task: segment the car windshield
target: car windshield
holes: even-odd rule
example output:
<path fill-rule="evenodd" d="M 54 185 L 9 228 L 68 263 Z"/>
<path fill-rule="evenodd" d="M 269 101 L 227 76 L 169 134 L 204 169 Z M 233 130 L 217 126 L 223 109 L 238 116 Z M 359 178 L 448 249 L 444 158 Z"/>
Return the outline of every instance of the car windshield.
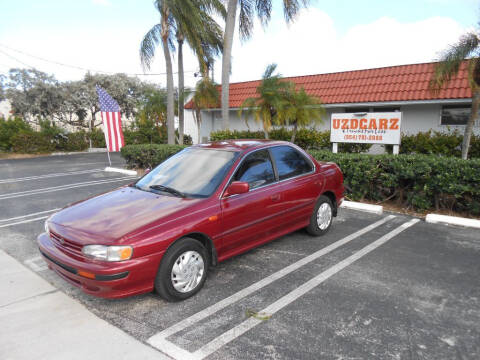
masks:
<path fill-rule="evenodd" d="M 200 197 L 208 197 L 215 191 L 236 159 L 238 153 L 233 151 L 192 148 L 188 148 L 166 160 L 137 182 L 135 186 L 141 190 L 166 192 L 177 196 Z"/>

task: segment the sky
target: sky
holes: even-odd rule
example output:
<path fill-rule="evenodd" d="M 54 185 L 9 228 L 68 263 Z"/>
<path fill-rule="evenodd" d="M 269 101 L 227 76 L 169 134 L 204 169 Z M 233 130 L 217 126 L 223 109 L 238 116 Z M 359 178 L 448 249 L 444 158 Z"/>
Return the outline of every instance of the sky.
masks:
<path fill-rule="evenodd" d="M 302 10 L 292 24 L 285 24 L 280 0 L 273 0 L 274 6 L 271 22 L 264 29 L 257 21 L 252 38 L 241 42 L 237 33 L 234 39 L 231 82 L 254 80 L 260 78 L 267 64 L 277 63 L 279 73 L 285 76 L 306 75 L 432 61 L 437 60 L 442 51 L 455 42 L 463 33 L 477 29 L 480 16 L 480 0 L 311 0 L 310 8 Z M 140 78 L 166 86 L 164 54 L 159 48 L 149 73 L 161 75 L 145 75 L 140 63 L 139 47 L 144 34 L 160 20 L 151 0 L 17 0 L 0 2 L 0 73 L 6 74 L 13 67 L 32 67 L 51 74 L 61 81 L 82 79 L 87 68 L 94 72 L 139 74 Z M 198 70 L 198 65 L 192 53 L 186 49 L 185 57 L 186 85 L 193 87 L 198 79 L 194 75 Z M 221 81 L 221 58 L 215 64 L 215 81 Z M 78 67 L 83 69 L 64 66 L 45 61 L 38 58 Z M 177 66 L 174 58 L 175 72 Z"/>

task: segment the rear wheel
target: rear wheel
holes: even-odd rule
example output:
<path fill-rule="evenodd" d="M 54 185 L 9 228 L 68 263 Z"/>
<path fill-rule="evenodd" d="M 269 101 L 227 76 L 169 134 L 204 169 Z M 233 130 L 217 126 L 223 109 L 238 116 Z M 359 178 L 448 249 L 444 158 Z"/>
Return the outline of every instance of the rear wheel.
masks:
<path fill-rule="evenodd" d="M 189 238 L 185 238 L 176 242 L 168 249 L 163 258 L 160 265 L 155 282 L 155 289 L 162 297 L 168 301 L 177 301 L 186 299 L 197 293 L 202 287 L 205 281 L 208 269 L 208 257 L 206 249 L 199 241 Z"/>
<path fill-rule="evenodd" d="M 318 236 L 323 235 L 328 231 L 332 223 L 333 215 L 333 206 L 331 200 L 327 196 L 323 195 L 318 199 L 315 208 L 310 219 L 310 223 L 306 229 L 308 233 L 314 236 Z"/>

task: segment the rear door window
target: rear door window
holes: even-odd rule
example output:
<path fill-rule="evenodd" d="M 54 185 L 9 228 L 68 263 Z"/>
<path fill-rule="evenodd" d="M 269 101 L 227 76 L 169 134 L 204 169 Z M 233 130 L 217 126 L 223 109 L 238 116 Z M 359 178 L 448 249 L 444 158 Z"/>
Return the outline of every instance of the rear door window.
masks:
<path fill-rule="evenodd" d="M 278 171 L 279 180 L 283 180 L 286 179 L 303 174 L 311 172 L 313 169 L 311 162 L 306 159 L 300 152 L 293 148 L 289 146 L 276 146 L 278 147 L 269 148 L 272 154 Z"/>
<path fill-rule="evenodd" d="M 234 177 L 233 181 L 241 181 L 249 183 L 250 189 L 252 189 L 275 182 L 275 177 L 273 168 L 268 151 L 266 150 L 259 150 L 247 156 L 243 161 L 240 167 L 237 171 Z"/>

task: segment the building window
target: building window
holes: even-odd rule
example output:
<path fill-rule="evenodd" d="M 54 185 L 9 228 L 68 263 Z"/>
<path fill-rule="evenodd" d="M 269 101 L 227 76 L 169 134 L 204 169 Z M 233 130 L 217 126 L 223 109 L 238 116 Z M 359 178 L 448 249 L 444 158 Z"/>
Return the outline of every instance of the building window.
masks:
<path fill-rule="evenodd" d="M 398 112 L 400 111 L 400 107 L 353 107 L 351 108 L 345 108 L 345 112 L 348 113 L 360 113 L 379 112 Z"/>
<path fill-rule="evenodd" d="M 459 125 L 466 125 L 470 116 L 471 108 L 470 106 L 460 105 L 462 106 L 443 106 L 441 114 L 441 125 L 448 125 L 452 126 Z"/>
<path fill-rule="evenodd" d="M 345 111 L 347 113 L 368 113 L 369 111 L 369 107 L 353 107 L 351 108 L 346 108 Z"/>
<path fill-rule="evenodd" d="M 373 112 L 400 112 L 400 107 L 374 107 L 373 110 Z"/>

